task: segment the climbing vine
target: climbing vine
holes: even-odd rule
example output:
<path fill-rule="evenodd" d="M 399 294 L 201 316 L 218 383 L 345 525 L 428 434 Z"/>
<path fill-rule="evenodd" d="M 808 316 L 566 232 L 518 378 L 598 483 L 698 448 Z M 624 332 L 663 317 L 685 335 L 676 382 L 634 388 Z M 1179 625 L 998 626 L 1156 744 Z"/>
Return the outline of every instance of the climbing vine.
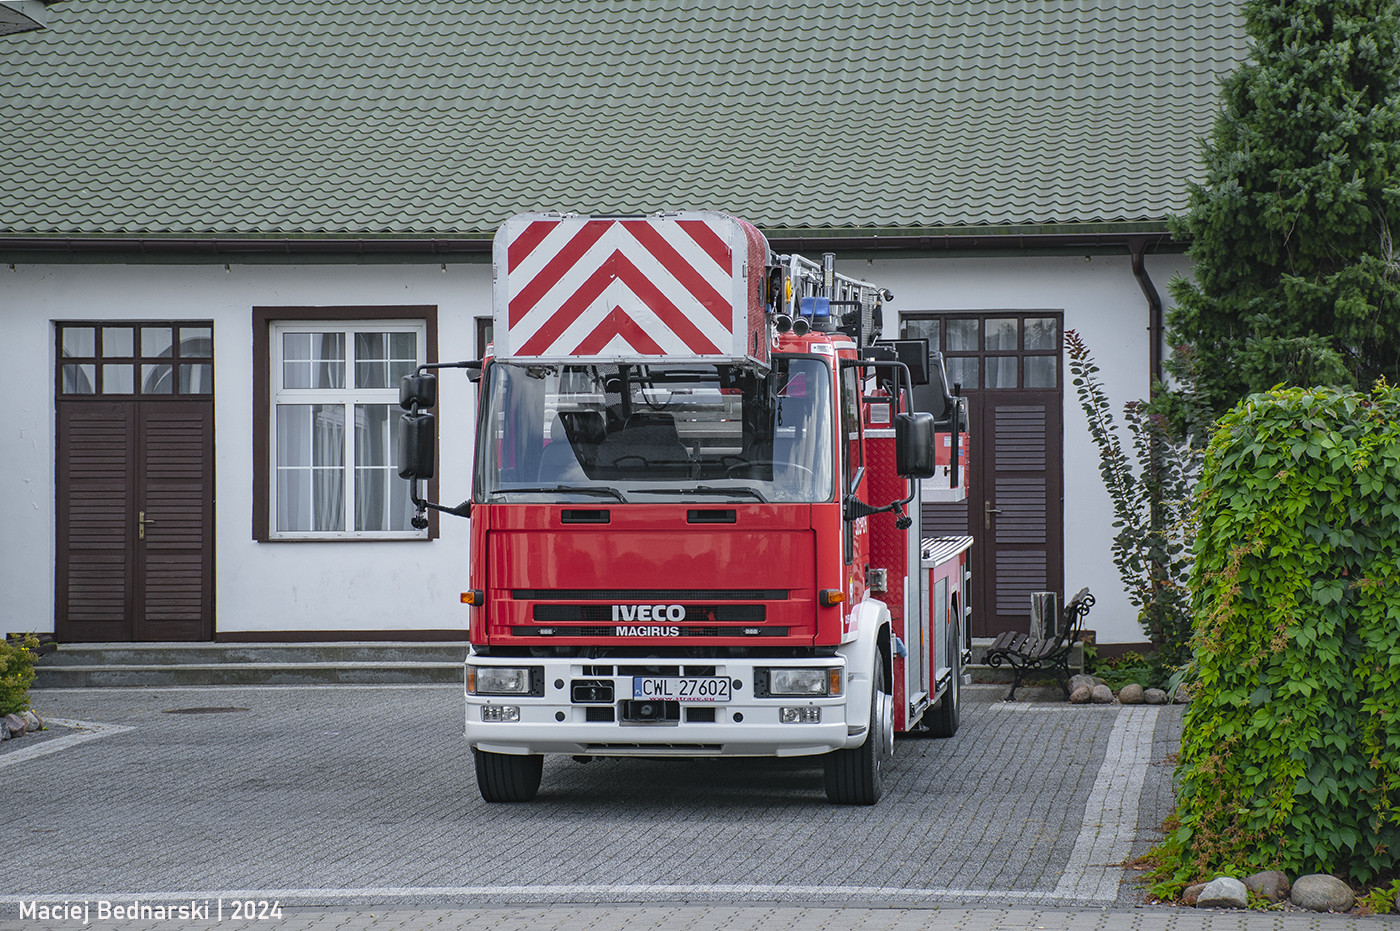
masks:
<path fill-rule="evenodd" d="M 1199 679 L 1187 714 L 1178 771 L 1178 808 L 1170 835 L 1154 850 L 1160 894 L 1171 894 L 1200 876 L 1274 868 L 1296 873 L 1330 872 L 1362 883 L 1393 874 L 1400 865 L 1400 392 L 1382 382 L 1369 394 L 1318 388 L 1289 388 L 1249 397 L 1224 418 L 1206 451 L 1191 588 Z"/>

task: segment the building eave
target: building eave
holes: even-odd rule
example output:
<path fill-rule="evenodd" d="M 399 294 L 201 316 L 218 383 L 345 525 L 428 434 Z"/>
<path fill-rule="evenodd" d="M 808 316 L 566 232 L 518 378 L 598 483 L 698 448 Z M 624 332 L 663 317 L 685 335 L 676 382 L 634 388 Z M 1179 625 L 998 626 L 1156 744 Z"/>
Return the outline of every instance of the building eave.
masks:
<path fill-rule="evenodd" d="M 0 235 L 0 262 L 21 263 L 126 262 L 160 264 L 329 262 L 333 263 L 454 262 L 488 262 L 492 243 L 490 232 L 417 236 L 349 236 L 306 234 L 146 234 Z M 1173 239 L 1163 222 L 1144 223 L 909 229 L 831 228 L 776 228 L 763 230 L 773 248 L 781 252 L 868 254 L 1045 254 L 1085 252 L 1106 253 L 1181 251 L 1186 245 Z"/>

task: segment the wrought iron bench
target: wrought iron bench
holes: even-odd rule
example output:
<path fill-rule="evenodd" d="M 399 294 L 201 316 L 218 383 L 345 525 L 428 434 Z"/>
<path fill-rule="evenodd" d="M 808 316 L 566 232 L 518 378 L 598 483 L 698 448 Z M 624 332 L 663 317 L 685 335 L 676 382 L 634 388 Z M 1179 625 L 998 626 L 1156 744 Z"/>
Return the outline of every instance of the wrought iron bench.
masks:
<path fill-rule="evenodd" d="M 1008 663 L 1014 671 L 1014 681 L 1007 700 L 1013 700 L 1017 689 L 1030 672 L 1046 672 L 1054 674 L 1068 698 L 1069 656 L 1082 631 L 1084 618 L 1096 600 L 1087 588 L 1083 588 L 1066 604 L 1057 619 L 1057 628 L 1053 633 L 1009 631 L 998 634 L 986 655 L 986 663 L 994 668 Z"/>

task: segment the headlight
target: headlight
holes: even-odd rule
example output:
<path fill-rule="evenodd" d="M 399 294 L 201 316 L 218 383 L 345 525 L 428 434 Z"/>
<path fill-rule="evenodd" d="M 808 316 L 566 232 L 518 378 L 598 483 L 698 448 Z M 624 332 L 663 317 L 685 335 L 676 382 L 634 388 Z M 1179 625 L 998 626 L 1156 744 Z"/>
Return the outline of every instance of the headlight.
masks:
<path fill-rule="evenodd" d="M 538 667 L 469 666 L 466 669 L 466 693 L 477 695 L 534 695 L 536 690 L 532 686 L 532 680 L 543 677 L 531 675 Z"/>
<path fill-rule="evenodd" d="M 842 682 L 841 669 L 837 667 L 820 667 L 816 668 L 794 667 L 775 667 L 769 669 L 768 693 L 773 696 L 799 696 L 822 697 L 842 694 Z"/>

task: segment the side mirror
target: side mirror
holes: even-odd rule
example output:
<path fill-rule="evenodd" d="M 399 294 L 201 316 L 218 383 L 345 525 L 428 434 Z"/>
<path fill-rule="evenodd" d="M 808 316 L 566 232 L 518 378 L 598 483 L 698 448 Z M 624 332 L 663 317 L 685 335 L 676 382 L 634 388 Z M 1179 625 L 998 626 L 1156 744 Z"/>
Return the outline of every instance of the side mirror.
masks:
<path fill-rule="evenodd" d="M 436 376 L 430 373 L 423 372 L 402 376 L 400 384 L 400 406 L 405 410 L 412 410 L 415 403 L 420 410 L 434 407 L 436 403 Z"/>
<path fill-rule="evenodd" d="M 414 412 L 401 414 L 397 427 L 397 443 L 398 473 L 401 478 L 412 480 L 432 478 L 434 470 L 435 450 L 435 416 L 429 413 Z"/>
<path fill-rule="evenodd" d="M 935 459 L 935 420 L 931 414 L 924 412 L 896 414 L 895 422 L 896 470 L 901 477 L 920 479 L 933 478 L 937 470 Z"/>

